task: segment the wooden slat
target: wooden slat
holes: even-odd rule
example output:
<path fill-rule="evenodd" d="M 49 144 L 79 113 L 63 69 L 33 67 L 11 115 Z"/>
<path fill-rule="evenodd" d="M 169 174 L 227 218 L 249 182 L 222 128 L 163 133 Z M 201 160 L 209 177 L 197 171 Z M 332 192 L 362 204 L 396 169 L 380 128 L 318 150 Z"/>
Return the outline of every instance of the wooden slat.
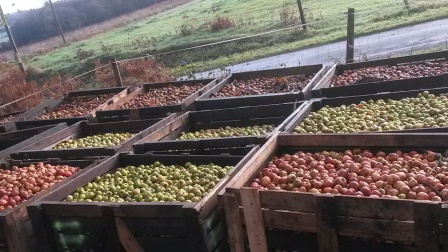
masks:
<path fill-rule="evenodd" d="M 319 251 L 324 252 L 328 252 L 332 251 L 336 252 L 339 251 L 339 246 L 337 228 L 337 213 L 335 208 L 336 202 L 335 198 L 331 195 L 315 195 L 314 199 L 315 207 L 315 214 L 317 230 L 318 242 Z"/>
<path fill-rule="evenodd" d="M 316 219 L 314 214 L 306 213 L 295 212 L 283 211 L 275 211 L 262 209 L 264 221 L 266 227 L 276 229 L 283 230 L 287 230 L 299 232 L 303 232 L 316 233 L 317 231 L 317 224 Z"/>
<path fill-rule="evenodd" d="M 162 238 L 148 237 L 137 237 L 137 239 L 142 246 L 145 250 L 146 251 L 163 251 L 178 252 L 182 252 L 189 251 L 188 248 L 190 242 L 186 239 L 182 238 L 172 238 L 166 237 Z"/>
<path fill-rule="evenodd" d="M 283 103 L 281 104 L 265 105 L 248 107 L 230 108 L 226 109 L 208 110 L 201 111 L 195 112 L 191 112 L 190 115 L 192 122 L 201 122 L 203 123 L 215 121 L 223 121 L 236 120 L 257 118 L 274 117 L 282 116 L 291 114 L 302 103 Z"/>
<path fill-rule="evenodd" d="M 440 211 L 441 221 L 443 226 L 441 240 L 442 238 L 442 242 L 443 252 L 448 252 L 448 204 L 443 204 L 441 207 Z"/>
<path fill-rule="evenodd" d="M 271 158 L 271 154 L 277 149 L 277 137 L 279 133 L 275 133 L 259 150 L 240 170 L 229 182 L 227 188 L 232 189 L 238 189 L 244 186 L 256 173 L 256 171 L 260 169 L 260 167 L 268 163 Z"/>
<path fill-rule="evenodd" d="M 234 194 L 225 193 L 222 197 L 222 205 L 225 211 L 227 227 L 229 239 L 230 248 L 232 252 L 241 252 L 245 251 L 243 234 L 242 231 L 242 224 L 238 201 Z"/>
<path fill-rule="evenodd" d="M 418 251 L 426 252 L 435 252 L 439 251 L 439 241 L 440 237 L 439 220 L 439 210 L 440 206 L 435 202 L 423 202 L 416 201 L 414 204 L 414 214 L 415 218 L 414 223 L 415 245 Z"/>
<path fill-rule="evenodd" d="M 446 87 L 446 83 L 445 80 L 447 75 L 445 74 L 436 76 L 424 77 L 407 79 L 393 80 L 366 83 L 362 84 L 355 84 L 343 86 L 334 87 L 330 87 L 330 82 L 327 87 L 319 90 L 320 92 L 319 96 L 315 96 L 315 98 L 321 97 L 330 98 L 345 96 L 350 96 L 363 95 L 383 93 L 390 92 L 394 92 L 415 90 Z"/>
<path fill-rule="evenodd" d="M 157 218 L 135 217 L 120 217 L 130 230 L 135 236 L 159 236 L 161 235 L 179 237 L 186 237 L 186 233 L 188 232 L 188 228 L 185 221 L 181 219 L 173 218 Z"/>
<path fill-rule="evenodd" d="M 410 221 L 414 220 L 413 201 L 399 201 L 392 199 L 381 199 L 357 197 L 341 196 L 335 196 L 337 202 L 334 206 L 339 216 L 355 217 L 364 218 L 373 218 L 389 220 L 394 220 L 394 219 L 402 221 L 408 220 Z"/>
<path fill-rule="evenodd" d="M 448 141 L 448 134 L 438 133 L 413 134 L 405 133 L 390 134 L 386 133 L 379 133 L 375 134 L 365 133 L 357 133 L 353 134 L 290 134 L 292 135 L 284 134 L 280 135 L 278 139 L 280 146 L 295 146 L 320 147 L 324 143 L 325 147 L 355 146 L 360 147 L 409 147 L 417 146 L 424 147 L 441 147 L 446 146 L 446 142 Z"/>
<path fill-rule="evenodd" d="M 281 191 L 260 191 L 261 204 L 263 208 L 273 210 L 277 210 L 294 211 L 308 213 L 315 213 L 316 209 L 314 202 L 314 194 L 308 193 L 297 193 Z"/>
<path fill-rule="evenodd" d="M 128 203 L 124 204 L 118 204 L 120 205 L 115 204 L 113 208 L 114 215 L 118 217 L 147 218 L 165 218 L 182 219 L 184 215 L 183 206 L 186 203 L 169 203 L 165 204 L 161 203 L 157 204 L 147 204 Z"/>
<path fill-rule="evenodd" d="M 75 204 L 68 204 L 64 202 L 46 202 L 41 204 L 42 211 L 44 211 L 46 215 L 64 216 L 87 217 L 103 217 L 103 208 L 108 206 L 107 204 L 95 203 L 84 203 L 78 202 Z"/>
<path fill-rule="evenodd" d="M 143 252 L 145 251 L 141 246 L 129 229 L 123 221 L 119 217 L 115 217 L 115 222 L 120 242 L 123 247 L 124 247 L 126 251 L 131 252 Z"/>
<path fill-rule="evenodd" d="M 379 219 L 356 218 L 342 217 L 338 216 L 337 227 L 338 225 L 338 234 L 341 236 L 345 236 L 355 238 L 374 239 L 378 239 L 384 241 L 406 242 L 408 243 L 413 242 L 415 238 L 414 231 L 414 225 L 412 222 L 404 221 L 383 220 Z"/>
<path fill-rule="evenodd" d="M 31 220 L 33 228 L 35 231 L 38 242 L 38 248 L 42 251 L 49 251 L 50 249 L 50 243 L 49 239 L 48 234 L 46 231 L 46 225 L 45 227 L 46 222 L 44 221 L 43 216 L 41 213 L 41 209 L 39 204 L 32 204 L 27 207 L 27 211 Z"/>
<path fill-rule="evenodd" d="M 330 83 L 331 85 L 332 80 L 336 73 L 336 65 L 332 65 L 325 74 L 320 80 L 314 88 L 313 87 L 312 93 L 312 97 L 315 98 L 322 97 L 321 90 L 321 89 L 329 87 Z"/>
<path fill-rule="evenodd" d="M 225 221 L 221 221 L 223 222 L 219 222 L 215 227 L 207 236 L 205 240 L 208 251 L 212 251 L 223 241 L 225 241 L 226 234 L 227 232 L 226 228 Z"/>
<path fill-rule="evenodd" d="M 243 206 L 244 216 L 248 235 L 249 243 L 251 251 L 266 252 L 268 251 L 267 242 L 265 232 L 261 206 L 259 193 L 258 189 L 250 188 L 241 188 L 241 195 Z"/>
<path fill-rule="evenodd" d="M 168 135 L 173 131 L 188 124 L 189 124 L 189 112 L 188 112 L 183 115 L 179 117 L 164 127 L 152 133 L 138 142 L 138 143 L 142 143 L 151 142 L 157 141 Z"/>

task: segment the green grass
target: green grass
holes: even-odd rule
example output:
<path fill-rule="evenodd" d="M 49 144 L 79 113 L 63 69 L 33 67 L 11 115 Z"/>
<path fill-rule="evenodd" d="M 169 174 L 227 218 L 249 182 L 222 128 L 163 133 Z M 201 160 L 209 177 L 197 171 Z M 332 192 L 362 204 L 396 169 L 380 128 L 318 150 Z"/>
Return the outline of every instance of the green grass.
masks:
<path fill-rule="evenodd" d="M 285 6 L 297 16 L 298 9 L 295 0 L 233 0 L 196 0 L 187 4 L 142 20 L 80 42 L 56 49 L 46 54 L 26 57 L 26 63 L 50 73 L 59 72 L 78 73 L 92 69 L 94 60 L 111 55 L 117 56 L 119 60 L 149 54 L 169 51 L 248 35 L 285 27 L 280 20 L 280 10 Z M 303 0 L 307 22 L 318 22 L 309 26 L 307 34 L 299 29 L 295 29 L 194 50 L 160 56 L 166 65 L 176 68 L 178 74 L 188 71 L 200 71 L 306 47 L 344 39 L 346 32 L 346 12 L 348 7 L 353 7 L 357 11 L 355 32 L 357 36 L 370 33 L 448 16 L 448 1 L 434 0 L 410 0 L 410 4 L 420 4 L 412 6 L 410 15 L 405 8 L 402 0 L 375 0 L 363 1 L 341 0 Z M 212 33 L 206 24 L 218 15 L 230 18 L 234 23 L 234 27 Z M 78 48 L 85 50 L 91 50 L 95 52 L 93 56 L 81 61 L 75 58 Z M 181 24 L 185 24 L 184 31 L 185 35 L 180 34 Z M 189 62 L 186 66 L 179 67 L 184 62 Z"/>

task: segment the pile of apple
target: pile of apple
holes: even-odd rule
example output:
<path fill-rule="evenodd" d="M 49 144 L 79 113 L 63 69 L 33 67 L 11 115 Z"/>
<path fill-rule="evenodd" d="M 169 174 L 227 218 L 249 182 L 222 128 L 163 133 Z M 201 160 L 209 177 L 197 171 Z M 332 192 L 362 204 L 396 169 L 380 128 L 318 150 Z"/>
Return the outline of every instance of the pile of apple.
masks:
<path fill-rule="evenodd" d="M 353 84 L 372 82 L 413 78 L 441 75 L 442 74 L 448 73 L 448 62 L 444 61 L 436 62 L 431 62 L 429 61 L 416 64 L 409 64 L 394 66 L 385 66 L 369 67 L 352 70 L 346 70 L 341 74 L 334 77 L 331 84 L 331 87 L 343 86 Z"/>
<path fill-rule="evenodd" d="M 48 164 L 38 163 L 35 165 L 29 165 L 28 167 L 18 168 L 17 166 L 13 166 L 11 170 L 4 170 L 0 169 L 0 211 L 12 208 L 32 197 L 34 195 L 46 190 L 50 187 L 79 171 L 79 167 L 72 167 L 65 165 L 61 165 L 53 166 Z"/>
<path fill-rule="evenodd" d="M 107 173 L 100 177 L 97 177 L 86 185 L 77 189 L 72 195 L 67 196 L 66 201 L 71 202 L 175 202 L 198 202 L 211 192 L 216 185 L 234 167 L 228 166 L 222 167 L 211 163 L 203 165 L 196 165 L 188 162 L 184 165 L 165 165 L 159 162 L 154 162 L 153 164 L 147 165 L 120 167 L 112 174 Z"/>
<path fill-rule="evenodd" d="M 1 118 L 0 119 L 0 125 L 8 123 L 13 120 L 19 116 L 21 115 L 19 114 L 15 115 L 11 115 Z"/>
<path fill-rule="evenodd" d="M 439 201 L 448 201 L 448 162 L 441 155 L 431 151 L 420 153 L 413 151 L 405 153 L 398 151 L 387 153 L 380 151 L 375 153 L 357 148 L 343 152 L 327 151 L 312 153 L 299 151 L 291 155 L 285 154 L 280 157 L 274 157 L 251 184 L 251 186 L 263 190 L 283 190 L 295 192 L 304 192 L 379 198 L 408 199 Z"/>
<path fill-rule="evenodd" d="M 82 96 L 78 96 L 72 97 L 70 101 L 66 101 L 53 111 L 39 117 L 37 118 L 41 120 L 49 119 L 64 118 L 77 117 L 84 116 L 88 114 L 107 101 L 117 94 L 110 94 L 96 95 Z"/>
<path fill-rule="evenodd" d="M 196 92 L 200 89 L 204 87 L 204 84 L 198 83 L 196 84 L 188 84 L 180 86 L 175 86 L 171 85 L 166 87 L 161 88 L 151 89 L 147 93 L 138 95 L 137 97 L 119 107 L 121 108 L 119 109 L 134 108 L 150 106 L 160 106 L 175 105 L 180 103 L 186 98 Z"/>
<path fill-rule="evenodd" d="M 312 75 L 307 76 L 303 75 L 293 75 L 295 76 L 277 77 L 269 77 L 259 78 L 244 80 L 234 80 L 230 83 L 224 86 L 225 87 L 216 94 L 212 94 L 211 98 L 218 97 L 225 97 L 238 96 L 255 95 L 275 93 L 298 92 L 302 90 L 309 82 L 313 77 Z"/>
<path fill-rule="evenodd" d="M 420 93 L 414 98 L 404 98 L 400 100 L 371 100 L 357 104 L 343 105 L 336 107 L 329 107 L 328 105 L 315 112 L 311 112 L 294 130 L 294 133 L 302 134 L 305 133 L 348 133 L 359 132 L 399 130 L 444 127 L 448 127 L 448 94 L 442 94 L 437 96 L 426 91 Z"/>

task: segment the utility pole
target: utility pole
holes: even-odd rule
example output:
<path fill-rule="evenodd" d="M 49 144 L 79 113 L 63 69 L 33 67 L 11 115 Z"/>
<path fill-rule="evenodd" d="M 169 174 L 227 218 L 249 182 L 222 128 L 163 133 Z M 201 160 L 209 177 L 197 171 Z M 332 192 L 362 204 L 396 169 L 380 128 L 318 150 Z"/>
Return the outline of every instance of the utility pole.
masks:
<path fill-rule="evenodd" d="M 64 44 L 66 44 L 66 41 L 62 28 L 57 15 L 53 5 L 52 0 L 49 0 L 50 5 L 54 14 L 56 21 L 58 25 L 61 36 L 63 40 Z"/>
<path fill-rule="evenodd" d="M 0 24 L 4 25 L 5 28 L 10 42 L 13 48 L 15 61 L 18 65 L 20 70 L 24 73 L 26 73 L 24 65 L 22 61 L 16 45 L 14 40 L 5 15 L 0 5 Z"/>

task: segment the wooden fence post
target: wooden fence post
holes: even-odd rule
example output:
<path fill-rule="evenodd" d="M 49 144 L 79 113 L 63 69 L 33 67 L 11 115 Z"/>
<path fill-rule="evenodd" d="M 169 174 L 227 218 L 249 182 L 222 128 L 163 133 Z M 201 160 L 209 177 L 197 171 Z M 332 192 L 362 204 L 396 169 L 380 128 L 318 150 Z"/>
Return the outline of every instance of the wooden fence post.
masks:
<path fill-rule="evenodd" d="M 408 12 L 409 14 L 410 12 L 409 0 L 404 0 L 405 5 Z"/>
<path fill-rule="evenodd" d="M 347 39 L 346 58 L 346 63 L 353 63 L 354 55 L 354 23 L 355 9 L 353 8 L 349 8 L 348 11 L 347 33 Z"/>
<path fill-rule="evenodd" d="M 307 27 L 304 13 L 302 4 L 301 0 L 297 0 L 297 2 L 299 9 L 300 17 L 302 25 L 303 30 L 306 31 L 307 29 Z"/>
<path fill-rule="evenodd" d="M 111 59 L 111 66 L 114 73 L 117 85 L 117 87 L 123 87 L 123 84 L 121 76 L 119 69 L 118 64 L 115 57 Z"/>

